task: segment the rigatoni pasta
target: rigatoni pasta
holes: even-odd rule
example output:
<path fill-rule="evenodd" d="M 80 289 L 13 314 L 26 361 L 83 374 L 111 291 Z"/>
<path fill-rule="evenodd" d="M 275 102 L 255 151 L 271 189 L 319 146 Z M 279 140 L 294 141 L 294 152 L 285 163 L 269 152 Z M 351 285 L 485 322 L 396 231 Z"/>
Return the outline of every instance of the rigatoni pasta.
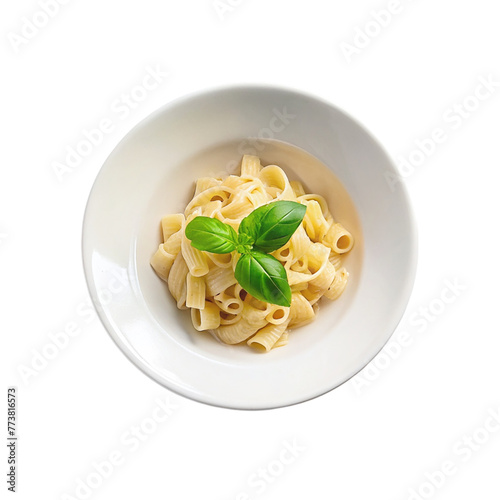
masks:
<path fill-rule="evenodd" d="M 221 341 L 228 344 L 246 343 L 250 346 L 267 352 L 288 342 L 290 330 L 312 321 L 319 310 L 318 303 L 323 296 L 334 301 L 344 292 L 349 276 L 342 264 L 343 256 L 352 249 L 354 242 L 352 235 L 344 226 L 334 219 L 324 198 L 317 194 L 306 193 L 303 185 L 297 180 L 290 181 L 284 170 L 275 164 L 262 167 L 258 157 L 246 155 L 242 158 L 241 175 L 230 175 L 224 178 L 204 177 L 197 180 L 194 196 L 183 213 L 167 215 L 161 219 L 161 230 L 163 241 L 151 259 L 151 265 L 160 278 L 167 282 L 170 292 L 180 309 L 190 308 L 194 328 L 199 331 L 208 331 Z M 242 220 L 257 208 L 277 200 L 294 201 L 307 207 L 302 222 L 286 244 L 271 253 L 283 265 L 291 291 L 290 307 L 262 302 L 245 291 L 235 279 L 235 267 L 239 257 L 237 250 L 226 254 L 215 254 L 194 248 L 185 234 L 186 225 L 196 217 L 201 216 L 217 219 L 237 231 Z"/>

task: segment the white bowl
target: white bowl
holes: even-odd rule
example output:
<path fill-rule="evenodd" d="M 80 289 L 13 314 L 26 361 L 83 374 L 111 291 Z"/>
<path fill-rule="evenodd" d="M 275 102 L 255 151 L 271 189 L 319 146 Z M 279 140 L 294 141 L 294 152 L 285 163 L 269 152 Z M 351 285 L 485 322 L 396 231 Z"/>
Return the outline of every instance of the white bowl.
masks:
<path fill-rule="evenodd" d="M 400 321 L 410 295 L 416 267 L 416 231 L 406 193 L 400 184 L 391 187 L 388 177 L 397 173 L 393 163 L 380 145 L 360 124 L 331 104 L 295 91 L 265 87 L 236 87 L 212 91 L 183 98 L 165 106 L 135 127 L 120 143 L 105 162 L 93 186 L 86 210 L 83 231 L 83 261 L 89 290 L 100 318 L 113 339 L 132 362 L 153 379 L 174 392 L 204 403 L 237 409 L 266 409 L 298 403 L 323 394 L 340 385 L 362 369 L 383 347 Z M 292 331 L 287 346 L 262 354 L 244 345 L 229 346 L 221 344 L 208 334 L 198 332 L 192 327 L 189 312 L 178 310 L 165 285 L 154 273 L 149 262 L 160 241 L 159 222 L 164 214 L 182 212 L 193 193 L 194 180 L 198 177 L 234 171 L 243 153 L 257 153 L 265 164 L 279 164 L 291 177 L 301 179 L 309 191 L 323 195 L 329 203 L 333 215 L 355 234 L 355 246 L 345 263 L 350 275 L 350 281 L 343 296 L 336 301 L 323 304 L 316 321 Z"/>

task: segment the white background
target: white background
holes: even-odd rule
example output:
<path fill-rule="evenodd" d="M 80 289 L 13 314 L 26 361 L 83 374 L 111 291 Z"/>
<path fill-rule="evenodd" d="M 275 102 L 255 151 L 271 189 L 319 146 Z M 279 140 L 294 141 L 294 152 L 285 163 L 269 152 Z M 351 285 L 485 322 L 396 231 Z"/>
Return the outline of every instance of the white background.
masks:
<path fill-rule="evenodd" d="M 0 25 L 2 33 L 0 231 L 3 410 L 5 420 L 7 385 L 18 386 L 18 499 L 112 498 L 183 499 L 202 498 L 212 500 L 331 498 L 375 500 L 433 498 L 446 499 L 499 498 L 500 426 L 491 415 L 500 420 L 498 314 L 498 252 L 500 87 L 498 9 L 494 0 L 401 0 L 398 12 L 374 21 L 377 12 L 388 8 L 389 1 L 369 0 L 353 1 L 222 0 L 216 10 L 211 0 L 179 1 L 141 0 L 68 0 L 42 28 L 23 28 L 32 37 L 21 39 L 23 27 L 41 11 L 35 0 L 3 2 Z M 80 254 L 82 217 L 88 193 L 102 163 L 121 137 L 143 118 L 163 104 L 189 92 L 232 83 L 265 83 L 290 86 L 323 97 L 354 115 L 376 135 L 395 159 L 408 156 L 439 127 L 447 137 L 417 166 L 403 170 L 418 224 L 420 244 L 418 275 L 408 309 L 390 344 L 392 351 L 383 353 L 352 381 L 313 401 L 280 410 L 249 412 L 212 408 L 169 393 L 146 377 L 125 358 L 90 311 Z M 52 167 L 105 117 L 115 126 L 79 165 L 59 180 Z M 118 113 L 115 103 L 142 81 L 149 66 L 170 73 L 138 103 Z M 74 323 L 78 333 L 54 354 L 52 337 Z M 483 101 L 472 98 L 481 78 L 496 82 Z M 157 397 L 176 407 L 165 421 L 158 424 Z M 122 457 L 112 470 L 104 464 L 111 457 Z M 6 472 L 7 448 L 2 445 L 2 470 Z M 143 442 L 130 436 L 143 425 Z M 456 118 L 465 99 L 468 117 Z M 295 456 L 286 450 L 285 442 L 296 447 Z M 3 474 L 2 491 L 8 488 Z"/>

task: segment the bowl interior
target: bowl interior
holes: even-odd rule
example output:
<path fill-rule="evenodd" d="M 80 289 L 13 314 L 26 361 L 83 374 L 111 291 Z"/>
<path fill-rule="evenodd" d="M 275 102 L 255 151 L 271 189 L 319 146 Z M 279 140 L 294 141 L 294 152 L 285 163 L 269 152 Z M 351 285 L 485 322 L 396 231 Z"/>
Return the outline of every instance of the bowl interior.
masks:
<path fill-rule="evenodd" d="M 227 407 L 252 409 L 277 407 L 310 399 L 339 385 L 361 369 L 385 344 L 401 317 L 410 293 L 415 269 L 415 233 L 406 195 L 399 187 L 395 191 L 387 181 L 387 174 L 396 173 L 390 160 L 375 140 L 355 121 L 334 107 L 314 98 L 290 91 L 264 88 L 234 88 L 190 97 L 167 106 L 137 126 L 119 145 L 105 163 L 92 190 L 85 217 L 83 249 L 85 270 L 90 292 L 103 323 L 126 355 L 146 373 L 168 388 L 199 401 Z M 245 345 L 229 346 L 219 343 L 209 334 L 195 331 L 191 324 L 189 311 L 178 311 L 165 285 L 156 275 L 148 263 L 160 241 L 159 221 L 164 214 L 182 212 L 193 194 L 195 180 L 200 176 L 238 174 L 237 164 L 244 153 L 259 155 L 263 165 L 278 163 L 292 179 L 302 180 L 307 191 L 323 195 L 327 200 L 333 216 L 353 233 L 356 245 L 344 262 L 351 278 L 345 293 L 336 302 L 322 301 L 319 315 L 313 323 L 292 331 L 288 345 L 265 354 L 259 353 Z"/>
<path fill-rule="evenodd" d="M 226 176 L 230 173 L 239 173 L 239 167 L 235 160 L 239 158 L 238 148 L 241 143 L 236 141 L 219 145 L 194 155 L 178 166 L 175 172 L 164 171 L 156 190 L 152 193 L 148 204 L 144 206 L 138 230 L 136 266 L 140 292 L 147 304 L 150 311 L 165 333 L 170 335 L 192 352 L 221 362 L 246 363 L 250 367 L 266 360 L 247 345 L 230 346 L 220 343 L 207 333 L 195 331 L 191 323 L 189 310 L 179 314 L 166 284 L 156 276 L 148 262 L 160 242 L 159 219 L 167 213 L 183 212 L 194 193 L 194 179 L 205 176 Z M 328 168 L 312 156 L 300 149 L 283 142 L 265 140 L 258 143 L 262 165 L 277 164 L 285 170 L 290 180 L 300 180 L 308 193 L 317 193 L 325 197 L 336 220 L 342 223 L 352 232 L 357 246 L 345 257 L 344 264 L 351 273 L 349 285 L 339 300 L 332 302 L 326 300 L 321 302 L 320 313 L 315 321 L 293 332 L 293 339 L 286 348 L 274 350 L 269 354 L 274 357 L 293 357 L 321 343 L 326 331 L 335 335 L 334 327 L 351 305 L 358 287 L 361 274 L 363 247 L 362 232 L 355 208 L 347 192 Z M 189 175 L 182 174 L 189 171 Z"/>

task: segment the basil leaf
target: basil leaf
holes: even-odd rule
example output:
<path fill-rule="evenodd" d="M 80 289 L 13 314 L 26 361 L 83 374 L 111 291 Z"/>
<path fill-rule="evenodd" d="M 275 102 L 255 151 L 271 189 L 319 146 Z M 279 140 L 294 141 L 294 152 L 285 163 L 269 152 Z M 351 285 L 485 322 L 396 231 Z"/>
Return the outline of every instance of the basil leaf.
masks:
<path fill-rule="evenodd" d="M 268 253 L 278 249 L 285 245 L 301 223 L 306 211 L 306 206 L 296 202 L 288 201 L 276 201 L 263 206 L 255 210 L 242 220 L 239 229 L 239 233 L 248 235 L 251 239 L 254 249 L 263 252 Z"/>
<path fill-rule="evenodd" d="M 238 239 L 236 231 L 230 226 L 216 219 L 203 216 L 198 216 L 188 223 L 185 230 L 186 237 L 191 240 L 191 245 L 200 250 L 218 254 L 222 254 L 231 252 L 236 249 Z"/>
<path fill-rule="evenodd" d="M 235 270 L 235 276 L 240 285 L 251 295 L 261 301 L 288 307 L 291 305 L 291 290 L 287 280 L 286 271 L 281 263 L 277 259 L 270 255 L 256 251 L 242 255 L 238 261 Z"/>

